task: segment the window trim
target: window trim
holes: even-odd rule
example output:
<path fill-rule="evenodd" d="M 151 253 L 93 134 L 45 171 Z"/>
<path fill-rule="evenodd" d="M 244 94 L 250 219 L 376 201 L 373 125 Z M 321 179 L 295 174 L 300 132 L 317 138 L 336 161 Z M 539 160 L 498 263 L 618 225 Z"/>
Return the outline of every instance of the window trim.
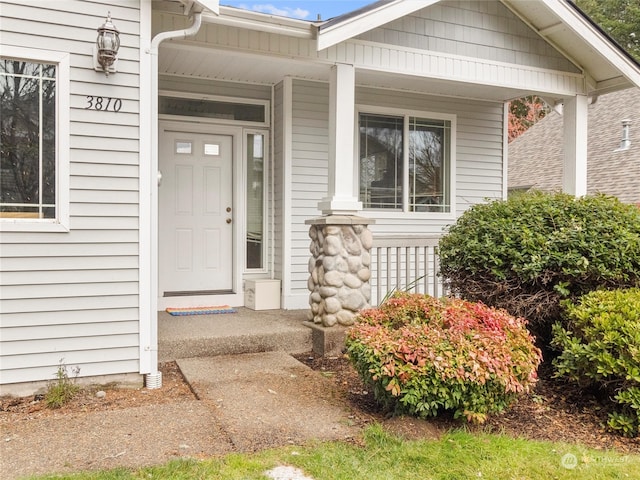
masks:
<path fill-rule="evenodd" d="M 44 50 L 4 45 L 2 49 L 2 58 L 10 58 L 18 60 L 56 64 L 56 177 L 56 218 L 52 219 L 17 218 L 0 218 L 0 231 L 35 232 L 69 232 L 69 178 L 70 174 L 69 161 L 70 97 L 70 54 L 66 52 Z"/>
<path fill-rule="evenodd" d="M 354 140 L 356 180 L 356 190 L 359 199 L 360 193 L 360 169 L 359 165 L 360 153 L 359 130 L 359 120 L 360 114 L 366 114 L 400 116 L 404 118 L 403 131 L 404 155 L 408 155 L 408 141 L 409 117 L 450 121 L 450 159 L 449 177 L 450 199 L 450 212 L 412 212 L 406 210 L 408 205 L 403 198 L 403 211 L 393 210 L 363 208 L 363 212 L 366 212 L 366 216 L 376 219 L 413 218 L 418 219 L 443 219 L 448 220 L 456 218 L 456 157 L 457 135 L 457 115 L 445 113 L 417 110 L 410 110 L 365 104 L 357 104 L 356 107 L 354 132 L 355 136 Z M 403 182 L 408 182 L 408 169 L 404 168 Z M 408 188 L 403 188 L 404 196 L 408 196 Z"/>

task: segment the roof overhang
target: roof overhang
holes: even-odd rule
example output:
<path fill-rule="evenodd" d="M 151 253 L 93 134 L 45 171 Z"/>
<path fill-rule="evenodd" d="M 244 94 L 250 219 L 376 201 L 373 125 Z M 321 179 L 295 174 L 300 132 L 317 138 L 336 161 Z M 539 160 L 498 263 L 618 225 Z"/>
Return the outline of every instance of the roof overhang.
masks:
<path fill-rule="evenodd" d="M 576 66 L 584 77 L 584 93 L 593 96 L 640 85 L 640 65 L 569 0 L 495 0 L 500 2 Z M 382 0 L 341 16 L 322 22 L 314 22 L 289 18 L 218 5 L 218 0 L 176 0 L 167 3 L 182 6 L 184 10 L 201 11 L 203 23 L 212 23 L 306 39 L 315 39 L 316 50 L 321 51 L 402 17 L 435 4 L 443 0 Z"/>
<path fill-rule="evenodd" d="M 312 29 L 313 23 L 308 21 L 257 12 L 231 7 L 223 6 L 219 8 L 219 15 L 213 15 L 206 12 L 203 15 L 203 22 L 236 27 L 252 30 L 289 36 L 299 38 L 313 38 L 314 34 Z"/>
<path fill-rule="evenodd" d="M 634 86 L 640 86 L 640 65 L 595 24 L 574 4 L 569 0 L 499 0 L 517 16 L 571 61 L 583 72 L 587 80 L 587 89 L 591 95 L 597 95 Z M 350 13 L 335 18 L 316 26 L 317 47 L 319 51 L 350 39 L 418 10 L 426 8 L 442 0 L 413 1 L 409 0 L 382 0 Z"/>
<path fill-rule="evenodd" d="M 588 94 L 597 95 L 634 86 L 640 87 L 640 65 L 570 0 L 537 0 L 533 1 L 499 0 L 508 8 L 549 43 L 577 66 L 586 75 Z"/>

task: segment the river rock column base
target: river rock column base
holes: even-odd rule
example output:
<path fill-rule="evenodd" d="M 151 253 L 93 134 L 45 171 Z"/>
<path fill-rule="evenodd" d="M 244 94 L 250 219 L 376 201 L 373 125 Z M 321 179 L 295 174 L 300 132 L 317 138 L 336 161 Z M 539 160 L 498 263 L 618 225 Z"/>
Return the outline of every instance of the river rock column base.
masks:
<path fill-rule="evenodd" d="M 310 292 L 310 305 L 309 320 L 324 327 L 331 327 L 338 325 L 345 327 L 353 324 L 358 310 L 370 307 L 371 289 L 369 280 L 371 275 L 370 266 L 371 257 L 370 253 L 373 237 L 368 227 L 374 220 L 356 216 L 331 215 L 305 221 L 310 226 L 309 233 L 311 240 L 310 251 L 308 288 Z"/>

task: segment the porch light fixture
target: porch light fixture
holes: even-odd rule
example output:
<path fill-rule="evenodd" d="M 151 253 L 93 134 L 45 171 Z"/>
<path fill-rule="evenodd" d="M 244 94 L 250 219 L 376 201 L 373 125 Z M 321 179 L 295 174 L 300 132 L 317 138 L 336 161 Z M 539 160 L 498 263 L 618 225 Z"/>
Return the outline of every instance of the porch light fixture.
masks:
<path fill-rule="evenodd" d="M 109 12 L 104 24 L 97 29 L 98 33 L 95 48 L 95 63 L 94 68 L 98 71 L 103 70 L 107 77 L 111 73 L 116 72 L 115 63 L 117 59 L 117 54 L 120 46 L 119 31 L 112 22 L 111 17 Z"/>

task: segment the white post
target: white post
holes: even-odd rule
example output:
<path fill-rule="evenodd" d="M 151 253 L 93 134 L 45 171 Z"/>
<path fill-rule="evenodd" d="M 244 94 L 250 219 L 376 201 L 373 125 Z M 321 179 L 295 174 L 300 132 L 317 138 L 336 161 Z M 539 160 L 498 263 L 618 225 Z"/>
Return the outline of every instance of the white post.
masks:
<path fill-rule="evenodd" d="M 353 65 L 343 64 L 335 64 L 331 69 L 330 86 L 328 180 L 328 196 L 321 201 L 318 206 L 324 215 L 353 215 L 362 209 L 362 203 L 358 201 L 355 180 L 354 136 L 355 114 L 355 69 Z"/>
<path fill-rule="evenodd" d="M 565 99 L 563 108 L 564 136 L 563 191 L 577 197 L 587 195 L 587 176 L 588 100 L 586 95 L 575 95 L 577 96 Z"/>

